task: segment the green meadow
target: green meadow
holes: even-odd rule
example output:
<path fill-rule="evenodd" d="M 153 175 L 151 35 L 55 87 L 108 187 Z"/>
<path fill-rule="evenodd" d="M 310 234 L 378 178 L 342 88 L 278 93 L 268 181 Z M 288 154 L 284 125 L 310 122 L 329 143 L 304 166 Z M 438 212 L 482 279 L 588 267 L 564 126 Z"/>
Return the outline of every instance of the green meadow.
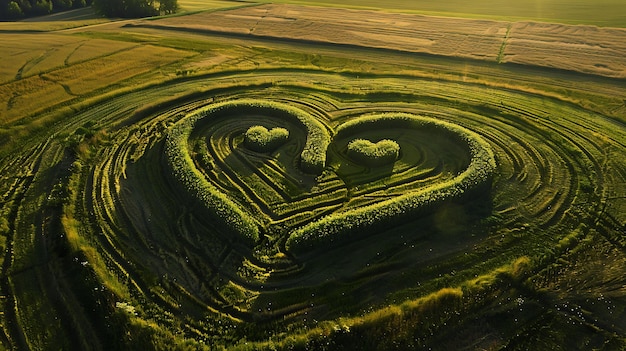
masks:
<path fill-rule="evenodd" d="M 406 349 L 463 350 L 618 350 L 626 348 L 626 140 L 625 39 L 623 5 L 607 0 L 600 3 L 543 1 L 501 5 L 496 1 L 450 2 L 366 1 L 336 3 L 288 1 L 271 3 L 182 1 L 176 15 L 136 20 L 42 18 L 34 22 L 0 22 L 0 196 L 0 349 L 33 350 L 402 350 Z"/>

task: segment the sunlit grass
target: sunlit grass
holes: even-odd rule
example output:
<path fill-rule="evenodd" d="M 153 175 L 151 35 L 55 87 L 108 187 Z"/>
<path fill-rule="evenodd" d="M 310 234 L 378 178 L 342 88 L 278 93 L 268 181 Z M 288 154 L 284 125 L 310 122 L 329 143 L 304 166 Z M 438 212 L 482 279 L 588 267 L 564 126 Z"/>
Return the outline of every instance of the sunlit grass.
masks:
<path fill-rule="evenodd" d="M 105 18 L 95 18 L 95 19 L 68 21 L 53 21 L 31 22 L 0 22 L 0 33 L 7 32 L 48 32 L 81 27 L 110 22 L 110 20 Z"/>
<path fill-rule="evenodd" d="M 237 1 L 219 0 L 181 0 L 177 2 L 181 11 L 192 12 L 199 11 L 212 10 L 221 8 L 225 8 L 244 5 L 245 3 Z"/>
<path fill-rule="evenodd" d="M 510 1 L 490 0 L 467 1 L 459 0 L 446 1 L 428 0 L 423 1 L 401 0 L 382 1 L 376 0 L 345 0 L 340 3 L 330 0 L 277 0 L 273 3 L 286 3 L 309 4 L 324 6 L 364 8 L 383 9 L 387 11 L 418 13 L 429 15 L 446 16 L 470 18 L 483 18 L 509 20 L 533 20 L 537 21 L 579 24 L 591 24 L 601 26 L 626 27 L 626 4 L 620 0 L 602 0 L 598 1 L 578 0 L 573 1 L 553 0 L 530 0 L 514 2 Z"/>
<path fill-rule="evenodd" d="M 626 96 L 619 81 L 545 69 L 367 49 L 271 42 L 128 26 L 121 29 L 90 29 L 89 35 L 47 34 L 11 34 L 5 40 L 1 77 L 8 82 L 0 86 L 3 122 L 24 120 L 1 130 L 3 197 L 0 236 L 6 259 L 14 261 L 7 272 L 16 304 L 3 304 L 0 321 L 9 325 L 14 308 L 30 348 L 71 348 L 82 343 L 105 349 L 190 349 L 230 347 L 245 349 L 323 349 L 327 343 L 360 349 L 435 345 L 451 336 L 463 339 L 465 349 L 508 347 L 523 338 L 532 350 L 543 340 L 623 338 L 618 315 L 623 312 L 623 239 L 620 235 L 624 221 L 623 180 L 623 101 Z M 456 123 L 481 135 L 496 152 L 498 167 L 488 203 L 472 200 L 450 204 L 407 224 L 340 244 L 325 245 L 314 257 L 292 257 L 278 238 L 309 214 L 334 210 L 332 198 L 346 195 L 341 188 L 287 203 L 295 218 L 271 223 L 256 247 L 248 247 L 221 232 L 201 208 L 182 201 L 168 174 L 163 140 L 176 121 L 204 106 L 240 98 L 258 98 L 299 106 L 331 127 L 364 114 L 393 110 L 413 112 Z M 290 124 L 288 142 L 273 152 L 254 153 L 239 143 L 250 124 L 274 128 L 282 123 L 266 116 L 235 116 L 236 128 L 227 161 L 236 165 L 246 161 L 254 176 L 271 180 L 267 189 L 296 197 L 315 179 L 293 171 L 299 163 L 290 159 L 304 140 Z M 205 143 L 203 175 L 214 178 L 223 193 L 235 194 L 241 180 L 254 179 L 240 169 L 225 175 Z M 101 130 L 102 145 L 80 143 L 71 149 L 62 135 L 74 135 L 85 126 Z M 45 200 L 65 173 L 73 173 L 67 184 L 71 196 L 63 206 Z M 181 1 L 184 12 L 242 5 L 238 1 Z M 579 316 L 559 307 L 577 302 L 592 321 L 576 329 L 568 323 Z M 196 138 L 186 151 L 196 163 L 202 150 L 191 146 L 218 136 L 212 133 Z M 317 189 L 341 182 L 327 174 L 315 180 Z M 364 196 L 374 202 L 391 194 L 389 188 Z M 407 1 L 391 0 L 389 8 L 418 6 Z M 457 1 L 458 11 L 487 11 Z M 390 137 L 401 145 L 400 154 L 410 152 L 402 137 Z M 349 194 L 354 199 L 367 188 L 360 186 Z M 540 311 L 523 320 L 525 311 L 535 308 Z M 227 175 L 240 182 L 231 187 L 225 180 Z M 591 318 L 616 324 L 609 328 Z M 226 136 L 234 129 L 225 123 Z M 400 157 L 396 163 L 412 163 Z"/>

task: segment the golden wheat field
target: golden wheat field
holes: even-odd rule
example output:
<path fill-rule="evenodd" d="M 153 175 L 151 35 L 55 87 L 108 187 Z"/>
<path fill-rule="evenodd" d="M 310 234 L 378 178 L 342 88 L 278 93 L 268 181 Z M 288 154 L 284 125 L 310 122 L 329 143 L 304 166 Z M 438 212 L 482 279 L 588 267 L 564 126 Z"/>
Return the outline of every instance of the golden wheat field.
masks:
<path fill-rule="evenodd" d="M 193 30 L 273 39 L 306 41 L 385 49 L 409 52 L 530 65 L 570 70 L 612 77 L 624 77 L 626 65 L 626 49 L 623 39 L 626 35 L 625 29 L 528 22 L 512 22 L 401 14 L 376 11 L 289 5 L 268 4 L 223 11 L 202 13 L 190 16 L 163 19 L 147 26 L 184 30 Z"/>
<path fill-rule="evenodd" d="M 512 24 L 502 55 L 502 62 L 541 66 L 545 67 L 563 69 L 618 78 L 626 78 L 626 29 L 618 28 L 603 28 L 592 26 L 575 26 L 558 24 L 531 22 L 520 22 Z"/>
<path fill-rule="evenodd" d="M 0 85 L 0 123 L 7 124 L 78 96 L 82 96 L 140 74 L 155 70 L 159 67 L 192 55 L 191 53 L 173 49 L 118 41 L 96 39 L 92 40 L 76 37 L 48 33 L 44 34 L 19 34 L 0 44 L 3 48 L 0 59 L 10 64 L 3 65 L 1 79 L 7 83 Z M 18 42 L 26 45 L 17 45 Z"/>
<path fill-rule="evenodd" d="M 69 65 L 101 56 L 106 56 L 121 50 L 131 47 L 133 43 L 97 39 L 93 40 L 72 36 L 62 35 L 51 33 L 17 33 L 19 34 L 6 35 L 0 43 L 0 55 L 4 62 L 0 67 L 0 82 L 6 82 L 46 72 Z"/>
<path fill-rule="evenodd" d="M 507 30 L 507 23 L 487 20 L 471 20 L 401 14 L 394 14 L 377 11 L 370 11 L 304 6 L 267 4 L 261 6 L 247 7 L 226 11 L 199 14 L 182 18 L 172 18 L 158 21 L 158 26 L 167 26 L 182 29 L 192 29 L 288 40 L 301 40 L 317 42 L 358 46 L 479 59 L 495 60 Z"/>

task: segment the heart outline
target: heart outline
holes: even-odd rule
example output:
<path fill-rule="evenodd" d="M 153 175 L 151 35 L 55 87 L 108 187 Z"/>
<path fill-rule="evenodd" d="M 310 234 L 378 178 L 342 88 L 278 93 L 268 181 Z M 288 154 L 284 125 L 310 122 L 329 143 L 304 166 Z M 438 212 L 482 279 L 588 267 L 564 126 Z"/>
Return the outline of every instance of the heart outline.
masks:
<path fill-rule="evenodd" d="M 285 244 L 286 249 L 295 254 L 301 254 L 323 243 L 330 243 L 345 240 L 377 228 L 381 225 L 395 219 L 418 212 L 435 204 L 458 197 L 471 190 L 489 184 L 496 167 L 495 157 L 488 143 L 474 132 L 457 125 L 432 118 L 405 113 L 381 113 L 351 119 L 337 127 L 335 137 L 382 124 L 397 124 L 403 127 L 407 126 L 429 128 L 442 132 L 466 145 L 471 156 L 470 164 L 463 172 L 451 179 L 424 189 L 412 191 L 381 202 L 327 215 L 290 231 Z M 326 153 L 331 142 L 329 128 L 304 111 L 286 104 L 262 100 L 242 99 L 210 105 L 188 115 L 176 123 L 170 130 L 166 139 L 166 150 L 168 162 L 173 171 L 174 178 L 179 179 L 184 187 L 230 229 L 241 235 L 243 239 L 253 244 L 258 241 L 261 235 L 260 224 L 248 214 L 246 210 L 224 193 L 208 182 L 196 168 L 187 151 L 187 141 L 196 123 L 217 113 L 237 108 L 266 109 L 283 112 L 305 127 L 307 131 L 307 142 L 300 156 L 304 171 L 319 171 L 325 167 Z M 307 160 L 318 162 L 307 169 Z"/>
<path fill-rule="evenodd" d="M 348 240 L 357 236 L 362 236 L 365 232 L 378 229 L 393 220 L 403 216 L 409 217 L 428 207 L 459 197 L 472 190 L 490 186 L 492 177 L 496 169 L 495 156 L 488 143 L 476 133 L 458 125 L 433 118 L 404 113 L 379 113 L 352 119 L 338 126 L 335 138 L 359 131 L 383 126 L 388 127 L 393 124 L 397 127 L 404 128 L 412 126 L 431 128 L 448 134 L 448 136 L 466 144 L 471 157 L 470 163 L 465 170 L 450 180 L 431 186 L 423 190 L 415 190 L 403 195 L 371 205 L 331 214 L 292 231 L 286 243 L 286 249 L 292 253 L 301 254 L 312 248 L 335 242 Z"/>

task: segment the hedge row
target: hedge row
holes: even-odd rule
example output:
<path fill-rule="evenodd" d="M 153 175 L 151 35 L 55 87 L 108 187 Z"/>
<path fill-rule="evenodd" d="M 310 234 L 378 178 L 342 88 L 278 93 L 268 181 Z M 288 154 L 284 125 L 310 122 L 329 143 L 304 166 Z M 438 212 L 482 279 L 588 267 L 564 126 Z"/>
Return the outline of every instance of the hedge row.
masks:
<path fill-rule="evenodd" d="M 251 99 L 240 99 L 211 105 L 195 112 L 193 115 L 200 122 L 205 116 L 229 116 L 239 113 L 243 114 L 248 113 L 253 114 L 266 113 L 275 117 L 279 117 L 300 125 L 304 127 L 306 131 L 307 137 L 306 143 L 300 156 L 300 167 L 304 172 L 312 174 L 321 174 L 326 165 L 326 152 L 331 140 L 331 136 L 326 126 L 314 117 L 300 109 L 281 103 L 270 101 Z"/>
<path fill-rule="evenodd" d="M 183 187 L 185 191 L 204 206 L 227 228 L 242 235 L 247 242 L 256 242 L 259 238 L 259 227 L 252 217 L 244 211 L 226 195 L 205 179 L 202 174 L 195 166 L 188 149 L 188 140 L 198 120 L 205 116 L 202 111 L 187 116 L 175 124 L 168 132 L 165 143 L 165 150 L 167 161 L 173 176 Z"/>
<path fill-rule="evenodd" d="M 326 151 L 330 142 L 330 134 L 323 124 L 313 117 L 301 110 L 284 104 L 267 101 L 248 99 L 243 99 L 214 104 L 195 111 L 179 121 L 172 127 L 167 136 L 165 149 L 168 165 L 172 169 L 173 175 L 190 195 L 199 201 L 212 212 L 225 226 L 242 235 L 247 240 L 255 241 L 259 239 L 259 226 L 255 219 L 230 198 L 204 178 L 201 172 L 197 170 L 189 153 L 188 141 L 192 132 L 199 124 L 208 123 L 213 119 L 222 116 L 228 116 L 239 113 L 270 113 L 275 116 L 291 119 L 305 127 L 308 136 L 301 157 L 301 168 L 306 172 L 318 174 L 325 168 L 326 158 Z"/>
<path fill-rule="evenodd" d="M 344 241 L 368 234 L 390 222 L 408 218 L 443 201 L 459 197 L 468 191 L 490 182 L 496 167 L 494 155 L 488 143 L 477 134 L 460 126 L 435 119 L 403 113 L 389 113 L 373 115 L 346 122 L 337 129 L 337 137 L 343 137 L 365 130 L 392 128 L 426 128 L 462 143 L 467 146 L 471 158 L 470 163 L 466 170 L 450 180 L 436 184 L 426 189 L 419 189 L 391 199 L 370 205 L 332 214 L 310 223 L 292 232 L 286 243 L 287 250 L 297 254 L 305 252 L 309 248 L 335 241 Z"/>

